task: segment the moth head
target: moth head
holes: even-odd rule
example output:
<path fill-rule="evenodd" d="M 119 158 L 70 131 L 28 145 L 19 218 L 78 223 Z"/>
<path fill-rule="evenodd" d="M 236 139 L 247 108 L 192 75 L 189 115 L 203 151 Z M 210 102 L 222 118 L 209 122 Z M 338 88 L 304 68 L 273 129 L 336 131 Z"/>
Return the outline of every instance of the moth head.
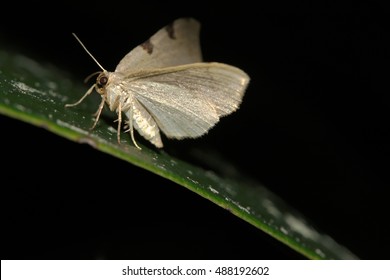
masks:
<path fill-rule="evenodd" d="M 96 80 L 96 91 L 100 94 L 102 95 L 105 94 L 105 88 L 107 85 L 109 81 L 109 77 L 107 72 L 106 71 L 102 71 L 98 76 Z"/>

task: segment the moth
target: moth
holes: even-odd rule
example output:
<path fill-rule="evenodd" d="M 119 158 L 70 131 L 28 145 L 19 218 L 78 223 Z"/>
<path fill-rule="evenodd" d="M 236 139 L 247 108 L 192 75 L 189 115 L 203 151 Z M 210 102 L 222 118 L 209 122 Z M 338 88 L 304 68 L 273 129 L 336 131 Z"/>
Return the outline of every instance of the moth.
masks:
<path fill-rule="evenodd" d="M 100 95 L 102 100 L 95 115 L 95 120 L 91 129 L 95 128 L 105 104 L 118 115 L 117 123 L 117 139 L 119 143 L 122 123 L 125 115 L 125 121 L 133 143 L 137 148 L 141 149 L 135 140 L 134 129 L 141 135 L 158 148 L 163 148 L 160 132 L 161 130 L 168 138 L 179 139 L 200 137 L 210 130 L 221 118 L 237 110 L 241 102 L 249 81 L 249 76 L 243 71 L 236 67 L 221 63 L 213 62 L 208 63 L 202 62 L 202 57 L 199 39 L 200 26 L 199 22 L 191 18 L 180 18 L 160 30 L 149 39 L 132 50 L 120 61 L 114 72 L 106 71 L 87 49 L 77 36 L 73 34 L 80 44 L 102 70 L 98 74 L 96 81 L 78 102 L 64 106 L 69 107 L 78 105 L 95 89 Z"/>

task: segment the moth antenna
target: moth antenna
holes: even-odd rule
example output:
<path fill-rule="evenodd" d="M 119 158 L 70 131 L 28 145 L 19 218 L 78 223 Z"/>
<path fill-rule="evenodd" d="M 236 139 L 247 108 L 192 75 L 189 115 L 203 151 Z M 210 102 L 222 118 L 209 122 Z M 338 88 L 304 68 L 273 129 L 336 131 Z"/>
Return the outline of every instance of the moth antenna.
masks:
<path fill-rule="evenodd" d="M 75 33 L 72 33 L 72 34 L 80 44 L 87 53 L 95 62 L 103 71 L 106 71 L 102 66 L 94 57 L 88 50 L 85 46 L 77 36 Z"/>
<path fill-rule="evenodd" d="M 89 75 L 84 79 L 84 83 L 86 83 L 94 76 L 103 72 L 100 71 L 96 71 L 98 72 L 95 72 Z"/>

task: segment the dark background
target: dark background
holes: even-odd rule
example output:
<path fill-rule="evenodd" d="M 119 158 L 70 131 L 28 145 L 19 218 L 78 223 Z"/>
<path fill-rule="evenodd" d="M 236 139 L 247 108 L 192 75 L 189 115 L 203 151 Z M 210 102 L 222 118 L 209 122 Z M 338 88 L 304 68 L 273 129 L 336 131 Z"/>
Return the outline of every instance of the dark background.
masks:
<path fill-rule="evenodd" d="M 73 38 L 70 32 L 75 32 L 104 67 L 112 71 L 124 55 L 159 29 L 179 17 L 192 16 L 202 22 L 201 41 L 205 60 L 223 62 L 240 67 L 251 76 L 251 82 L 240 110 L 220 122 L 207 136 L 197 140 L 165 141 L 166 149 L 177 156 L 191 161 L 191 150 L 196 149 L 219 154 L 246 174 L 265 185 L 306 216 L 311 223 L 363 259 L 377 259 L 388 258 L 390 230 L 388 225 L 389 149 L 389 39 L 388 16 L 377 4 L 327 5 L 279 3 L 272 7 L 243 1 L 229 3 L 183 1 L 181 5 L 169 2 L 156 4 L 147 1 L 107 2 L 57 1 L 50 4 L 31 3 L 2 7 L 0 40 L 36 59 L 48 62 L 71 73 L 79 80 L 98 69 Z M 298 259 L 303 257 L 226 211 L 169 181 L 107 155 L 97 152 L 93 148 L 68 141 L 39 128 L 1 116 L 2 233 L 1 257 L 21 259 L 39 258 L 58 259 L 168 259 Z"/>

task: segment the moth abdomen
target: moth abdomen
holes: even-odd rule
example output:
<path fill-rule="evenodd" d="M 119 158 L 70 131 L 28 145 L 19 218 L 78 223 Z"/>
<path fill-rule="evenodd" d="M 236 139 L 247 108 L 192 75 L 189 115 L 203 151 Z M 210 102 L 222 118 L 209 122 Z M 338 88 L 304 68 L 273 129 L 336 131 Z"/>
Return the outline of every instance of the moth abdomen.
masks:
<path fill-rule="evenodd" d="M 134 100 L 133 104 L 132 109 L 125 112 L 126 116 L 132 121 L 134 127 L 138 132 L 138 133 L 157 147 L 162 148 L 163 146 L 160 134 L 160 130 L 155 120 L 149 113 L 138 101 Z"/>

